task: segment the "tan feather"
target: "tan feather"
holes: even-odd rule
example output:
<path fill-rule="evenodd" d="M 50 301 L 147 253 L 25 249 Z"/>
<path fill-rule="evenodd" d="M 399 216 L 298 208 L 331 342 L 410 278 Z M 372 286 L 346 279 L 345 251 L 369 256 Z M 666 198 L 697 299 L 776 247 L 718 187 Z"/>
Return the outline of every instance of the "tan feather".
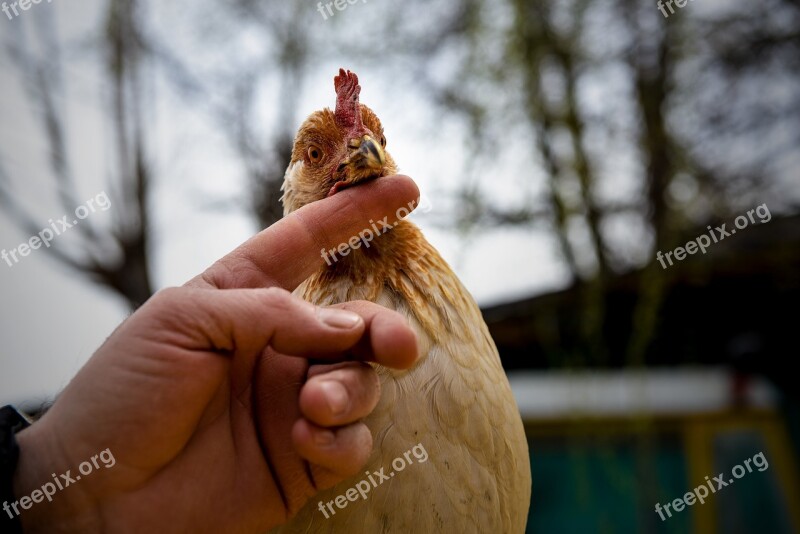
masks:
<path fill-rule="evenodd" d="M 368 248 L 362 247 L 320 269 L 295 291 L 306 300 L 323 306 L 354 300 L 370 300 L 404 315 L 418 335 L 420 359 L 411 370 L 398 371 L 375 365 L 382 387 L 380 402 L 365 422 L 374 436 L 374 450 L 364 471 L 317 495 L 289 523 L 273 532 L 288 533 L 376 532 L 385 533 L 520 533 L 525 531 L 531 488 L 528 448 L 520 416 L 495 345 L 476 303 L 448 265 L 412 222 L 401 221 L 385 234 L 375 237 Z M 385 145 L 384 129 L 373 111 L 358 102 L 358 79 L 342 70 L 335 86 L 349 88 L 345 98 L 339 95 L 336 114 L 327 109 L 313 113 L 299 129 L 285 181 L 283 202 L 286 213 L 325 197 L 334 185 L 332 178 L 345 186 L 398 172 L 388 151 L 377 174 L 370 174 L 361 167 L 340 171 L 354 154 L 348 145 L 366 136 Z M 366 499 L 350 501 L 327 520 L 317 504 L 331 502 L 376 470 L 392 471 L 392 462 L 420 443 L 428 454 L 428 461 L 413 463 L 371 490 Z M 361 120 L 352 120 L 353 110 L 360 110 Z"/>
<path fill-rule="evenodd" d="M 367 499 L 351 502 L 327 520 L 319 510 L 317 502 L 329 502 L 367 476 L 363 472 L 318 495 L 281 532 L 489 532 L 524 533 L 530 496 L 530 472 L 527 444 L 518 411 L 496 349 L 477 305 L 443 259 L 412 223 L 405 221 L 377 239 L 369 255 L 355 253 L 310 277 L 296 292 L 304 298 L 322 306 L 359 298 L 378 302 L 407 316 L 419 339 L 421 359 L 411 371 L 399 372 L 376 365 L 382 384 L 381 401 L 366 423 L 374 435 L 374 451 L 366 467 L 370 471 L 390 467 L 392 461 L 420 442 L 430 456 L 425 464 L 414 464 L 372 490 Z"/>

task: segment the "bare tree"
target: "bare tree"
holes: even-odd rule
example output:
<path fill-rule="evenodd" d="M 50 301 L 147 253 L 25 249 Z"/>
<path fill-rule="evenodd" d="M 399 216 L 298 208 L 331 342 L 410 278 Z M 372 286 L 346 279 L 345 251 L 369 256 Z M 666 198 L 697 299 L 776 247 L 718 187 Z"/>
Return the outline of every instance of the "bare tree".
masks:
<path fill-rule="evenodd" d="M 149 227 L 147 203 L 152 172 L 148 160 L 148 148 L 144 140 L 142 119 L 145 103 L 143 97 L 145 49 L 141 40 L 138 0 L 118 0 L 107 4 L 105 33 L 100 36 L 98 48 L 104 52 L 103 70 L 112 94 L 109 116 L 116 150 L 117 168 L 108 181 L 114 204 L 112 228 L 100 228 L 87 219 L 75 227 L 80 239 L 80 246 L 68 249 L 60 241 L 45 249 L 56 259 L 70 268 L 119 294 L 133 307 L 140 305 L 153 293 L 148 264 L 148 245 Z M 6 41 L 6 52 L 16 68 L 29 96 L 31 109 L 37 115 L 46 140 L 51 173 L 60 206 L 69 214 L 82 202 L 74 176 L 70 156 L 67 121 L 63 107 L 55 104 L 64 100 L 65 91 L 62 69 L 62 53 L 53 35 L 53 9 L 40 14 L 45 22 L 37 27 L 36 35 L 25 34 L 19 25 L 14 26 L 15 35 Z M 35 234 L 42 228 L 13 187 L 11 178 L 0 160 L 0 202 L 24 232 Z M 38 58 L 29 52 L 34 38 L 45 44 L 44 53 Z"/>
<path fill-rule="evenodd" d="M 280 219 L 279 191 L 298 119 L 298 99 L 316 67 L 348 57 L 371 63 L 398 87 L 408 87 L 449 115 L 465 117 L 471 131 L 465 138 L 475 168 L 492 169 L 498 160 L 513 160 L 538 194 L 521 194 L 516 205 L 494 203 L 484 188 L 511 186 L 500 179 L 487 184 L 475 171 L 459 190 L 448 191 L 456 212 L 440 222 L 461 229 L 484 225 L 546 228 L 557 241 L 564 265 L 581 295 L 581 312 L 574 318 L 592 361 L 603 361 L 605 297 L 610 279 L 621 272 L 644 267 L 628 360 L 643 361 L 667 279 L 653 266 L 629 261 L 630 249 L 652 259 L 651 251 L 669 247 L 681 230 L 701 217 L 721 216 L 756 190 L 766 200 L 791 205 L 790 196 L 768 180 L 800 135 L 795 125 L 781 143 L 767 142 L 777 124 L 797 122 L 797 68 L 799 32 L 774 21 L 799 17 L 796 1 L 774 0 L 732 14 L 699 18 L 687 10 L 667 19 L 644 0 L 620 0 L 610 3 L 548 0 L 491 2 L 471 0 L 425 2 L 418 0 L 372 8 L 380 15 L 353 23 L 360 14 L 321 22 L 312 5 L 238 0 L 228 3 L 184 2 L 181 21 L 194 31 L 189 46 L 178 46 L 171 34 L 158 35 L 146 21 L 144 0 L 114 0 L 105 5 L 105 26 L 91 46 L 99 55 L 109 90 L 108 121 L 111 126 L 115 167 L 107 180 L 115 202 L 113 226 L 101 229 L 89 220 L 79 226 L 80 247 L 68 249 L 58 242 L 48 249 L 54 258 L 124 297 L 134 307 L 152 294 L 149 251 L 152 233 L 148 207 L 155 150 L 142 130 L 152 107 L 149 91 L 156 72 L 164 75 L 188 102 L 209 113 L 236 152 L 250 184 L 248 202 L 260 228 Z M 5 50 L 20 75 L 48 145 L 50 169 L 62 208 L 72 210 L 80 201 L 70 159 L 67 118 L 56 104 L 64 95 L 61 49 L 46 26 L 38 26 L 36 35 L 22 34 L 24 25 L 13 25 Z M 623 155 L 642 167 L 639 198 L 601 199 L 597 190 L 611 179 L 605 168 Z M 619 99 L 618 110 L 592 109 L 580 95 L 597 84 L 590 72 L 614 66 L 630 92 Z M 0 201 L 21 228 L 32 233 L 39 227 L 0 160 Z M 653 239 L 634 243 L 615 243 L 606 226 L 620 215 L 637 219 Z M 698 183 L 698 199 L 683 205 L 668 198 L 676 176 Z M 732 166 L 720 146 L 734 137 L 753 140 L 751 153 Z M 624 155 L 592 143 L 597 131 L 617 130 L 625 137 Z M 775 81 L 791 95 L 777 105 L 761 103 L 759 89 Z M 241 51 L 236 37 L 247 32 L 258 39 L 257 51 Z M 530 141 L 524 155 L 509 149 L 504 141 L 512 136 Z M 603 25 L 612 24 L 622 44 L 604 44 Z M 204 199 L 208 204 L 229 208 L 239 199 Z M 32 39 L 44 43 L 45 53 L 38 57 L 29 52 Z M 686 32 L 703 36 L 698 46 L 686 47 Z M 726 102 L 715 94 L 727 87 L 737 88 Z M 264 119 L 265 94 L 274 113 Z M 580 228 L 586 239 L 575 239 L 574 228 Z M 409 13 L 426 13 L 427 17 L 403 17 Z M 711 210 L 697 212 L 702 200 Z M 438 75 L 445 63 L 450 75 Z M 701 88 L 691 76 L 703 78 Z"/>

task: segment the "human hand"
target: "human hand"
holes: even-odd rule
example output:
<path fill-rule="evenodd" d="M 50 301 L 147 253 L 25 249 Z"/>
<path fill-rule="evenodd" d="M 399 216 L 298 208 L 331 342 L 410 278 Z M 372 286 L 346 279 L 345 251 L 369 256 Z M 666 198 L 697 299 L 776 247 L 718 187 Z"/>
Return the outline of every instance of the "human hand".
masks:
<path fill-rule="evenodd" d="M 326 488 L 359 471 L 370 454 L 373 438 L 360 420 L 373 409 L 379 398 L 379 381 L 366 360 L 397 368 L 411 367 L 417 356 L 416 337 L 401 315 L 365 301 L 321 309 L 288 294 L 323 263 L 318 250 L 342 243 L 368 226 L 368 219 L 378 220 L 418 197 L 418 190 L 407 177 L 388 177 L 304 207 L 252 238 L 183 287 L 161 291 L 124 322 L 86 364 L 42 419 L 18 435 L 21 452 L 14 490 L 18 500 L 70 469 L 74 479 L 78 465 L 107 448 L 115 460 L 108 470 L 99 468 L 21 514 L 25 531 L 70 532 L 263 532 L 288 520 L 317 490 Z M 306 357 L 330 363 L 310 366 Z"/>

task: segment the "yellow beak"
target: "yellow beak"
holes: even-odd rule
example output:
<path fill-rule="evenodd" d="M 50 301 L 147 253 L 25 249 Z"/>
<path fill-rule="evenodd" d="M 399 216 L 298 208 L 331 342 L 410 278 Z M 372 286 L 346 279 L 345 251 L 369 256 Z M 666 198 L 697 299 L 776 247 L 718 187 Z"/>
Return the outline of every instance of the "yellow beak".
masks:
<path fill-rule="evenodd" d="M 330 190 L 327 196 L 332 196 L 341 190 L 355 185 L 365 180 L 380 176 L 386 161 L 386 155 L 382 146 L 369 135 L 364 135 L 360 138 L 356 138 L 349 141 L 348 146 L 350 152 L 348 156 L 339 166 L 336 171 L 337 175 L 348 168 L 347 177 L 336 182 Z"/>
<path fill-rule="evenodd" d="M 348 166 L 354 169 L 365 169 L 378 171 L 382 169 L 386 162 L 386 158 L 385 153 L 379 142 L 378 142 L 368 135 L 364 135 L 362 138 L 351 140 L 348 146 L 354 151 L 350 154 Z"/>

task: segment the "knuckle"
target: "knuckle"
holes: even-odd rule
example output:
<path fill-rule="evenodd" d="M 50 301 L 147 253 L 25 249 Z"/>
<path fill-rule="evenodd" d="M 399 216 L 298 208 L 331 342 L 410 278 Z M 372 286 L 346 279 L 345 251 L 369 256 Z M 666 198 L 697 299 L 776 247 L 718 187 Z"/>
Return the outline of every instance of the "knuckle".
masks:
<path fill-rule="evenodd" d="M 189 301 L 194 293 L 193 289 L 182 287 L 171 287 L 159 290 L 138 310 L 132 315 L 130 324 L 145 328 L 151 335 L 158 335 L 169 332 L 185 331 L 192 323 L 191 317 L 197 317 L 188 314 L 187 310 L 192 310 L 196 312 L 196 307 Z"/>
<path fill-rule="evenodd" d="M 149 306 L 157 310 L 170 309 L 175 306 L 178 306 L 188 293 L 188 289 L 180 287 L 169 287 L 157 291 L 151 298 L 148 303 Z"/>
<path fill-rule="evenodd" d="M 265 289 L 260 292 L 260 296 L 268 306 L 281 309 L 289 309 L 293 303 L 293 297 L 287 290 L 277 287 L 271 287 Z"/>
<path fill-rule="evenodd" d="M 363 363 L 356 367 L 339 370 L 331 377 L 340 383 L 345 389 L 351 401 L 350 410 L 350 415 L 357 414 L 360 416 L 366 416 L 373 410 L 379 401 L 380 397 L 380 379 L 378 375 L 372 367 Z"/>

